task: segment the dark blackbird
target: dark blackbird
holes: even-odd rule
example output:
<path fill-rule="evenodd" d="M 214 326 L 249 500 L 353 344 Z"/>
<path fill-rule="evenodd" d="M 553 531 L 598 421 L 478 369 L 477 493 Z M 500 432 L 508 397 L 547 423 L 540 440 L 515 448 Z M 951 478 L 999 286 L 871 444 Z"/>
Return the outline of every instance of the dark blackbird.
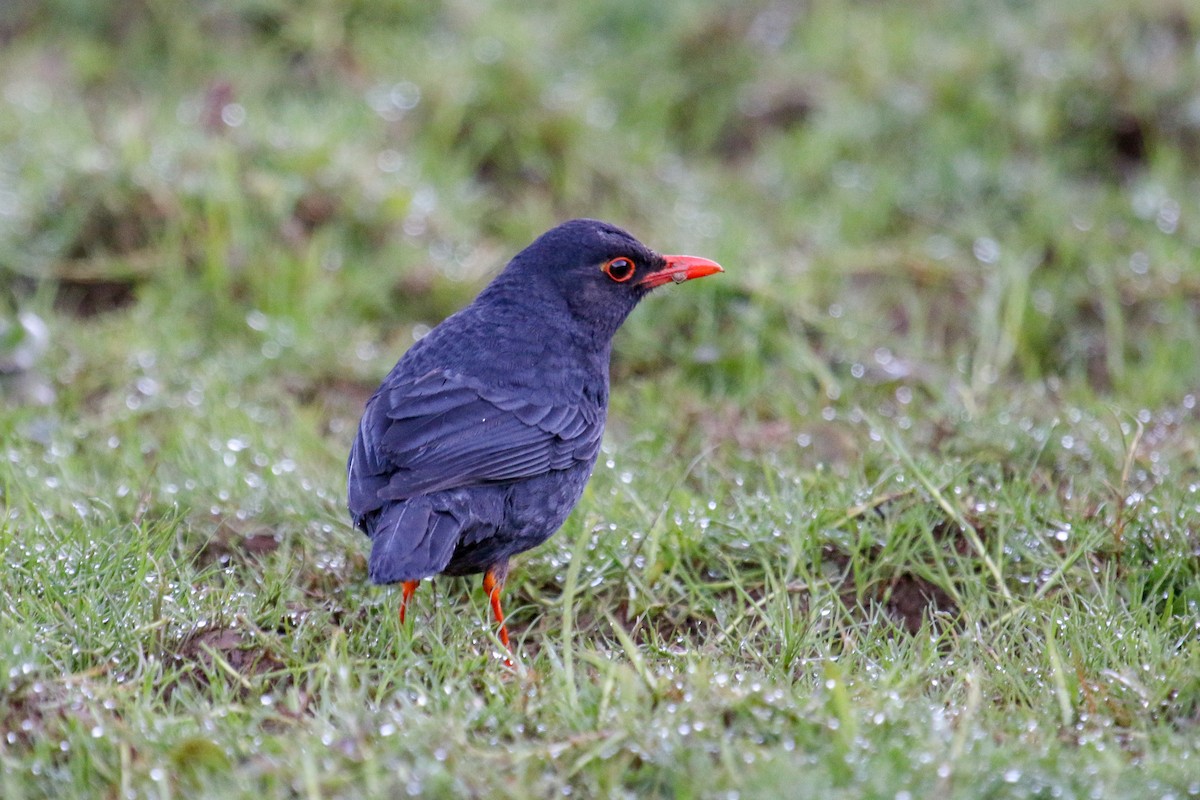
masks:
<path fill-rule="evenodd" d="M 503 644 L 509 645 L 499 598 L 511 556 L 541 544 L 560 527 L 581 496 L 599 452 L 608 403 L 610 354 L 613 335 L 638 302 L 656 286 L 715 274 L 723 269 L 711 260 L 688 256 L 659 255 L 616 226 L 593 220 L 572 220 L 550 230 L 517 255 L 473 303 L 443 321 L 405 353 L 367 404 L 348 462 L 348 504 L 353 521 L 372 541 L 368 576 L 378 584 L 403 582 L 400 618 L 420 580 L 437 574 L 460 575 L 482 572 Z"/>

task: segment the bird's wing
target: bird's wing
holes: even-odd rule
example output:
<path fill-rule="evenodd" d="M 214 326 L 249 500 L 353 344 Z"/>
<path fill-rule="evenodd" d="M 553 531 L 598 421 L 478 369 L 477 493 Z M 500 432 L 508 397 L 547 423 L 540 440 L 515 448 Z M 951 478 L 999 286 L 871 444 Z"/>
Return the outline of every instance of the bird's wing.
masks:
<path fill-rule="evenodd" d="M 385 386 L 367 407 L 350 460 L 351 509 L 360 515 L 380 506 L 379 500 L 400 500 L 440 490 L 521 479 L 591 461 L 599 450 L 604 421 L 602 409 L 594 406 L 544 403 L 529 399 L 516 390 L 480 388 L 464 378 L 434 370 L 418 379 Z"/>

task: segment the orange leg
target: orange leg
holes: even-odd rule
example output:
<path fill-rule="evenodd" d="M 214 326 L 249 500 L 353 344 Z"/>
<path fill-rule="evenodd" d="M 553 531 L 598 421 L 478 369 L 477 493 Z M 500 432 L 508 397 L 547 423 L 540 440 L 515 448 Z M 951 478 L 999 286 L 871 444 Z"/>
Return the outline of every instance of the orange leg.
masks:
<path fill-rule="evenodd" d="M 499 624 L 499 637 L 503 645 L 511 651 L 509 635 L 506 628 L 500 598 L 501 593 L 508 570 L 507 561 L 492 565 L 485 573 L 483 579 L 483 589 L 489 596 L 493 612 L 496 620 Z M 512 666 L 511 660 L 506 658 L 505 662 L 507 666 Z"/>
<path fill-rule="evenodd" d="M 406 608 L 410 599 L 419 585 L 420 580 L 411 580 L 409 581 L 404 581 L 402 585 L 402 596 L 399 611 L 399 618 L 401 625 L 405 622 Z"/>

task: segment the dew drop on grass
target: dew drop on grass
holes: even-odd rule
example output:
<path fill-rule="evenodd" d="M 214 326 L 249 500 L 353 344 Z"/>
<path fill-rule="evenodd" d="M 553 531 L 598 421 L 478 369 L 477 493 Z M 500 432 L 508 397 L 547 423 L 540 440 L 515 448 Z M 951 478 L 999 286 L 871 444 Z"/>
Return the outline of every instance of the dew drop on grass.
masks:
<path fill-rule="evenodd" d="M 995 240 L 988 237 L 979 237 L 973 244 L 972 253 L 981 263 L 988 264 L 994 264 L 999 260 L 1000 254 L 1000 246 Z"/>

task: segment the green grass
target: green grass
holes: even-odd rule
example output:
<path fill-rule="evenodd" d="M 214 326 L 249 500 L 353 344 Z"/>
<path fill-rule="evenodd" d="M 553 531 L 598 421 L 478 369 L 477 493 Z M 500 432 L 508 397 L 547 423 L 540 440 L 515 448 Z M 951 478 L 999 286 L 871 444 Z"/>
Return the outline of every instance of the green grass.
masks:
<path fill-rule="evenodd" d="M 0 376 L 0 797 L 217 797 L 530 796 L 1091 798 L 1200 797 L 1200 120 L 1200 14 L 1187 2 L 850 4 L 596 3 L 581 7 L 252 0 L 183 6 L 59 0 L 5 5 L 0 24 L 0 364 L 24 358 L 21 371 Z M 727 274 L 650 297 L 617 338 L 609 435 L 587 494 L 559 535 L 516 562 L 505 597 L 518 668 L 507 670 L 477 581 L 442 579 L 420 586 L 407 627 L 397 621 L 398 591 L 368 584 L 364 541 L 344 514 L 344 459 L 364 400 L 416 334 L 462 305 L 530 237 L 571 215 L 610 218 L 658 249 L 715 257 Z M 14 324 L 20 311 L 46 322 L 46 341 Z"/>

